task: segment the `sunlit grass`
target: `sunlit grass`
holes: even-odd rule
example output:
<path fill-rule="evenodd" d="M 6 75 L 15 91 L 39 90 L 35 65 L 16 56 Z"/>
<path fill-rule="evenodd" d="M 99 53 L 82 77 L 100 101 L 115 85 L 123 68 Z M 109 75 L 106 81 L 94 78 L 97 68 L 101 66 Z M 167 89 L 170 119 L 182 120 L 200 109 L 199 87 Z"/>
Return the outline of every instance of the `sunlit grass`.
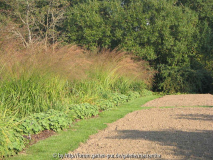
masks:
<path fill-rule="evenodd" d="M 0 52 L 0 96 L 0 110 L 3 111 L 7 107 L 7 115 L 12 115 L 16 114 L 20 117 L 24 117 L 32 113 L 39 112 L 43 112 L 49 109 L 63 110 L 65 106 L 74 103 L 83 103 L 87 102 L 93 104 L 97 100 L 101 98 L 107 98 L 107 96 L 113 92 L 118 92 L 124 94 L 131 90 L 140 92 L 151 84 L 151 79 L 154 73 L 147 65 L 147 63 L 143 61 L 135 61 L 131 59 L 131 55 L 126 54 L 125 52 L 104 50 L 100 53 L 91 53 L 75 46 L 65 46 L 63 47 L 55 46 L 55 52 L 45 49 L 41 44 L 31 49 L 20 50 L 13 48 L 6 48 Z"/>

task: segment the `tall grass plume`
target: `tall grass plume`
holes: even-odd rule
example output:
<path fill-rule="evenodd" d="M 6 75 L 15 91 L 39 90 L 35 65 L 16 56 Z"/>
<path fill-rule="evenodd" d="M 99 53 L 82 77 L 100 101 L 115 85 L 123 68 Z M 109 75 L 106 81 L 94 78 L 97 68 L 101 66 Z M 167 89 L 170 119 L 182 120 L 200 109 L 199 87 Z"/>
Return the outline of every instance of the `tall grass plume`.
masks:
<path fill-rule="evenodd" d="M 9 109 L 8 114 L 16 114 L 22 117 L 32 113 L 46 111 L 49 109 L 63 110 L 65 106 L 74 103 L 85 103 L 83 102 L 93 103 L 103 95 L 103 93 L 119 92 L 124 94 L 131 90 L 135 90 L 140 91 L 144 88 L 151 85 L 152 77 L 154 73 L 145 61 L 135 61 L 132 57 L 134 56 L 121 51 L 112 50 L 114 51 L 105 50 L 96 53 L 92 53 L 76 46 L 61 46 L 57 44 L 53 47 L 55 48 L 54 53 L 51 48 L 46 48 L 41 44 L 36 44 L 33 49 L 20 49 L 1 48 L 0 55 L 0 82 L 1 88 L 0 90 L 1 98 L 0 110 L 3 111 L 5 107 Z"/>

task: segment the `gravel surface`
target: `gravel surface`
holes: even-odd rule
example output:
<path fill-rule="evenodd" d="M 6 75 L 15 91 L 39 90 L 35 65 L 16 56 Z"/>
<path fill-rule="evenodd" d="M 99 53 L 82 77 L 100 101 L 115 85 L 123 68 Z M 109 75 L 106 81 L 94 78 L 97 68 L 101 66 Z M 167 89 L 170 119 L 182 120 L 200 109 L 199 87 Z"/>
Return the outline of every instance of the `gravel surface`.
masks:
<path fill-rule="evenodd" d="M 164 106 L 196 106 L 200 105 L 202 106 L 206 105 L 213 106 L 213 96 L 209 94 L 204 95 L 198 94 L 200 95 L 182 95 L 166 96 L 149 102 L 142 106 L 155 106 L 155 108 L 137 111 L 127 114 L 125 117 L 120 119 L 113 123 L 109 124 L 107 128 L 94 135 L 90 136 L 86 143 L 82 144 L 74 151 L 69 153 L 69 155 L 72 159 L 89 159 L 87 157 L 94 158 L 98 160 L 111 159 L 129 159 L 128 155 L 134 159 L 146 159 L 145 156 L 151 156 L 157 158 L 147 158 L 150 159 L 158 159 L 165 160 L 172 159 L 179 160 L 183 159 L 200 160 L 213 160 L 213 108 L 207 107 L 186 107 L 164 108 L 158 108 Z M 72 156 L 75 156 L 79 158 L 73 158 Z M 64 158 L 68 160 L 71 158 Z"/>
<path fill-rule="evenodd" d="M 213 106 L 213 95 L 209 94 L 187 94 L 183 95 L 167 95 L 163 97 L 150 101 L 144 105 L 143 106 L 161 107 L 170 106 L 176 106 L 174 107 L 181 106 Z"/>

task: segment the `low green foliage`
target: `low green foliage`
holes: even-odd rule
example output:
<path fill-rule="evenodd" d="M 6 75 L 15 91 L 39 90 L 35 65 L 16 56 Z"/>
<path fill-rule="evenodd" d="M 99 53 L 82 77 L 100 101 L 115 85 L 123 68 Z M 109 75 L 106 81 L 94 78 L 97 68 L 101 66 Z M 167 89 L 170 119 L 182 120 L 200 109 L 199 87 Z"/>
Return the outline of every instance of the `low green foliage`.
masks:
<path fill-rule="evenodd" d="M 42 129 L 42 128 L 35 119 L 31 116 L 27 117 L 26 118 L 26 119 L 21 122 L 22 123 L 18 126 L 21 131 L 23 131 L 24 135 L 25 134 L 35 133 L 35 134 L 40 132 Z"/>
<path fill-rule="evenodd" d="M 109 99 L 112 92 L 109 90 L 104 90 L 106 91 L 101 91 L 99 92 L 100 98 L 101 100 L 101 98 L 105 99 Z"/>
<path fill-rule="evenodd" d="M 69 120 L 66 115 L 67 114 L 65 114 L 62 112 L 57 111 L 53 110 L 49 110 L 47 113 L 47 117 L 49 122 L 49 128 L 47 125 L 47 129 L 48 128 L 55 131 L 59 131 L 64 129 L 68 127 L 72 122 L 73 121 L 69 121 Z M 40 118 L 40 124 L 42 120 Z"/>
<path fill-rule="evenodd" d="M 120 103 L 121 104 L 125 102 L 127 102 L 128 98 L 128 96 L 118 93 L 112 93 L 110 101 L 116 105 L 117 107 Z"/>
<path fill-rule="evenodd" d="M 118 105 L 134 99 L 140 97 L 141 95 L 137 92 L 132 91 L 128 91 L 126 95 L 117 93 L 114 93 L 108 94 L 108 98 L 110 99 L 101 99 L 97 100 L 95 104 L 98 106 L 100 110 L 108 110 L 116 106 L 118 106 Z"/>
<path fill-rule="evenodd" d="M 4 128 L 0 128 L 0 158 L 2 158 L 4 156 L 9 156 L 14 155 L 21 151 L 25 146 L 25 142 L 24 139 L 22 135 L 16 132 L 11 128 L 3 127 Z"/>
<path fill-rule="evenodd" d="M 142 90 L 142 91 L 141 95 L 144 96 L 149 96 L 153 95 L 153 92 L 146 89 Z"/>
<path fill-rule="evenodd" d="M 130 91 L 127 93 L 128 98 L 128 102 L 130 100 L 132 100 L 141 96 L 138 92 Z"/>
<path fill-rule="evenodd" d="M 116 106 L 115 105 L 114 103 L 109 101 L 110 100 L 102 99 L 98 99 L 100 100 L 96 101 L 96 105 L 98 106 L 99 110 L 108 110 Z"/>
<path fill-rule="evenodd" d="M 93 116 L 95 116 L 99 113 L 98 108 L 97 106 L 89 104 L 90 103 L 84 103 L 82 104 L 77 104 L 71 105 L 70 109 L 74 111 L 76 113 L 77 117 L 77 118 L 82 119 L 89 118 Z"/>
<path fill-rule="evenodd" d="M 35 134 L 43 130 L 50 130 L 59 131 L 64 129 L 68 127 L 72 122 L 72 118 L 67 115 L 63 112 L 58 111 L 56 110 L 50 109 L 50 110 L 46 112 L 36 113 L 32 115 L 27 117 L 23 120 L 21 122 L 19 126 L 18 127 L 22 130 L 24 134 Z"/>
<path fill-rule="evenodd" d="M 15 130 L 22 131 L 17 127 L 19 123 L 15 122 L 13 117 L 5 117 L 5 114 L 2 114 L 0 120 L 0 158 L 2 158 L 4 156 L 8 156 L 16 154 L 22 150 L 25 146 L 25 142 L 24 139 L 21 134 L 20 134 Z"/>
<path fill-rule="evenodd" d="M 72 118 L 74 117 L 70 117 L 70 113 L 64 114 L 66 113 L 58 111 L 51 109 L 50 110 L 46 112 L 36 113 L 21 119 L 9 117 L 4 119 L 0 119 L 0 127 L 1 125 L 0 132 L 0 157 L 2 157 L 8 155 L 14 155 L 16 154 L 24 148 L 27 143 L 27 139 L 24 139 L 22 135 L 26 135 L 29 136 L 29 135 L 38 133 L 44 130 L 51 130 L 58 131 L 62 130 L 66 128 L 72 123 Z"/>

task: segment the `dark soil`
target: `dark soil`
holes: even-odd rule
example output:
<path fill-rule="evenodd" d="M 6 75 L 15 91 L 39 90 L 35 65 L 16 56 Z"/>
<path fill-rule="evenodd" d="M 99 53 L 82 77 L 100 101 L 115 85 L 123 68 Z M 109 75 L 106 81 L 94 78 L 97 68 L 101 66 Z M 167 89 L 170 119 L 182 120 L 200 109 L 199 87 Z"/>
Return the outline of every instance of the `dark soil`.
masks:
<path fill-rule="evenodd" d="M 29 136 L 23 135 L 23 137 L 30 140 L 30 141 L 28 145 L 31 145 L 36 143 L 41 140 L 43 140 L 51 136 L 56 134 L 57 133 L 52 130 L 45 130 L 41 132 L 40 133 L 31 135 Z"/>

